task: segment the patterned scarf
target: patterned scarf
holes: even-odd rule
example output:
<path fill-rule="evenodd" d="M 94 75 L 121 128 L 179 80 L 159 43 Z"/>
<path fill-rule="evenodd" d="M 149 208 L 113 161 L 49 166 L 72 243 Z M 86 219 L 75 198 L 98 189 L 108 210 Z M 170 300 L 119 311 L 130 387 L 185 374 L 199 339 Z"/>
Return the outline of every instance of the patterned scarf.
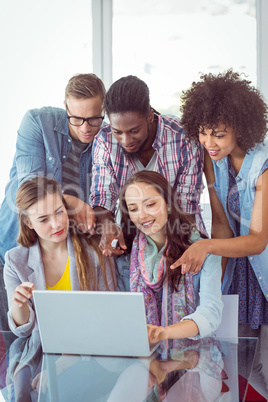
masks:
<path fill-rule="evenodd" d="M 196 306 L 192 275 L 188 273 L 181 276 L 178 287 L 178 291 L 172 291 L 170 281 L 166 272 L 166 259 L 162 256 L 159 262 L 157 270 L 157 278 L 154 284 L 149 278 L 146 268 L 146 260 L 145 249 L 148 241 L 144 233 L 140 232 L 135 238 L 132 246 L 130 266 L 130 290 L 133 292 L 142 292 L 144 295 L 147 323 L 165 327 L 177 323 L 185 316 L 192 313 L 196 310 Z M 161 318 L 159 316 L 156 293 L 162 290 Z"/>

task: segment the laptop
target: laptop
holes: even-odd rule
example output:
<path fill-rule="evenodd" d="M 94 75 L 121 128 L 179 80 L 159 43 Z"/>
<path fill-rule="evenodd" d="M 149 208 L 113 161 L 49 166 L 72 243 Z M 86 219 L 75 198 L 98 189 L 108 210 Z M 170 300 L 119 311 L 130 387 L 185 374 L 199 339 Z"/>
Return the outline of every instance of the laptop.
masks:
<path fill-rule="evenodd" d="M 123 356 L 146 357 L 150 356 L 159 344 L 150 345 L 148 340 L 145 310 L 143 293 L 129 292 L 76 291 L 52 291 L 46 290 L 42 291 L 34 290 L 33 295 L 42 345 L 44 353 L 77 354 L 83 354 L 109 356 Z"/>

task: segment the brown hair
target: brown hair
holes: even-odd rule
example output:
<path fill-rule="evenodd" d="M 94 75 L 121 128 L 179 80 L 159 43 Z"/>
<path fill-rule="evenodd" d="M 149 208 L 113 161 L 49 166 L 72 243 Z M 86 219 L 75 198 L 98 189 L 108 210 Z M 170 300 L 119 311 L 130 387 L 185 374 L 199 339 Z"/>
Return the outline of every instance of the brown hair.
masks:
<path fill-rule="evenodd" d="M 122 214 L 121 225 L 128 250 L 130 252 L 133 240 L 139 231 L 131 221 L 129 215 L 125 197 L 126 189 L 132 184 L 140 182 L 148 184 L 154 187 L 159 194 L 164 198 L 168 208 L 168 220 L 166 226 L 166 231 L 167 243 L 163 253 L 167 261 L 167 266 L 169 266 L 181 257 L 181 256 L 191 243 L 190 238 L 194 227 L 187 216 L 181 209 L 179 203 L 178 195 L 166 179 L 159 173 L 151 171 L 140 171 L 131 176 L 120 192 L 119 201 Z M 181 276 L 181 266 L 173 270 L 166 270 L 171 280 L 172 287 L 176 290 Z"/>
<path fill-rule="evenodd" d="M 71 77 L 65 89 L 65 101 L 67 101 L 68 97 L 73 97 L 79 99 L 84 99 L 93 98 L 99 95 L 103 102 L 105 97 L 106 91 L 103 82 L 96 75 L 91 73 L 92 74 L 77 74 Z"/>
<path fill-rule="evenodd" d="M 61 198 L 65 207 L 68 211 L 66 204 L 63 198 L 60 184 L 53 180 L 46 177 L 38 176 L 25 181 L 22 183 L 17 191 L 16 199 L 19 221 L 19 233 L 17 241 L 22 247 L 30 247 L 36 243 L 38 239 L 38 236 L 35 230 L 29 228 L 25 222 L 28 218 L 27 210 L 33 205 L 47 196 L 51 194 L 58 194 Z M 74 250 L 77 272 L 80 288 L 82 290 L 98 290 L 98 279 L 96 276 L 87 252 L 87 245 L 95 251 L 98 257 L 106 288 L 109 289 L 106 273 L 105 260 L 98 246 L 98 236 L 89 236 L 79 232 L 77 228 L 74 225 L 70 226 L 69 230 Z M 111 268 L 112 268 L 109 257 L 108 262 Z M 113 276 L 114 286 L 115 284 L 115 280 Z"/>

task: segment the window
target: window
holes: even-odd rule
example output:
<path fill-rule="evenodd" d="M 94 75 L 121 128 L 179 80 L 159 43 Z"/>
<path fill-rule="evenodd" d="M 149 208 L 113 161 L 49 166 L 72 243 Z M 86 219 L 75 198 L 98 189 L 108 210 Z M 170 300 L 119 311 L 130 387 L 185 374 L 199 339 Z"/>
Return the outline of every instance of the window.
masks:
<path fill-rule="evenodd" d="M 182 90 L 187 89 L 194 80 L 198 80 L 200 72 L 205 73 L 209 72 L 216 73 L 227 69 L 231 67 L 235 70 L 247 74 L 252 83 L 256 85 L 257 62 L 256 55 L 256 8 L 254 0 L 187 0 L 170 0 L 166 1 L 158 0 L 113 0 L 113 80 L 129 74 L 137 75 L 147 83 L 150 89 L 152 106 L 163 113 L 179 114 L 180 97 Z"/>
<path fill-rule="evenodd" d="M 13 0 L 2 4 L 0 17 L 1 85 L 1 98 L 0 103 L 2 131 L 0 153 L 0 201 L 3 197 L 15 149 L 16 133 L 23 115 L 28 109 L 48 105 L 63 106 L 64 90 L 68 80 L 73 74 L 93 71 L 103 79 L 108 88 L 110 81 L 129 74 L 137 75 L 147 83 L 150 89 L 152 106 L 161 112 L 179 114 L 180 98 L 181 92 L 190 86 L 192 81 L 199 78 L 199 72 L 218 72 L 231 67 L 246 74 L 255 86 L 257 85 L 256 24 L 256 7 L 255 0 L 137 0 L 63 0 L 42 2 L 33 0 Z M 92 4 L 103 13 L 100 19 L 92 18 Z M 95 39 L 101 29 L 107 29 L 103 38 L 105 43 Z M 112 49 L 113 54 L 112 63 L 103 59 Z M 266 31 L 265 19 L 262 11 L 262 30 Z M 108 78 L 104 77 L 101 68 L 105 65 Z M 112 18 L 112 47 L 109 25 Z M 268 6 L 261 0 L 256 0 L 261 7 Z M 101 67 L 99 71 L 95 66 L 99 63 Z M 259 41 L 263 43 L 262 54 L 266 41 Z M 93 22 L 96 27 L 92 35 Z M 93 49 L 95 62 L 93 67 Z M 262 74 L 264 82 L 266 76 Z M 109 69 L 113 70 L 112 76 Z"/>
<path fill-rule="evenodd" d="M 136 75 L 147 83 L 150 90 L 151 106 L 162 113 L 180 114 L 180 96 L 183 90 L 189 88 L 192 82 L 199 79 L 200 73 L 218 73 L 232 67 L 236 71 L 245 73 L 255 87 L 257 83 L 257 45 L 256 22 L 256 7 L 255 0 L 147 0 L 113 0 L 113 80 L 130 74 Z M 207 229 L 210 231 L 210 212 L 208 191 L 206 187 L 201 197 L 201 205 Z"/>
<path fill-rule="evenodd" d="M 44 2 L 33 0 L 13 0 L 2 3 L 0 18 L 0 49 L 2 57 L 0 66 L 1 88 L 0 108 L 1 112 L 0 183 L 0 197 L 2 201 L 5 186 L 8 180 L 8 176 L 15 150 L 16 133 L 23 116 L 28 109 L 50 105 L 54 106 L 63 107 L 64 90 L 69 78 L 76 73 L 92 72 L 91 0 L 48 0 Z"/>

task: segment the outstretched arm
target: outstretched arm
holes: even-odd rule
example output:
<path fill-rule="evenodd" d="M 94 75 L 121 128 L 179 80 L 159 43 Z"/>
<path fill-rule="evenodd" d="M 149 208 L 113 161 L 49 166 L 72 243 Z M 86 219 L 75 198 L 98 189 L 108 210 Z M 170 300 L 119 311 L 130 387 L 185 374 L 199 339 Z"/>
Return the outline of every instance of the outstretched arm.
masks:
<path fill-rule="evenodd" d="M 228 243 L 233 237 L 233 234 L 223 208 L 217 196 L 215 189 L 214 189 L 213 185 L 209 187 L 209 191 L 212 214 L 212 228 L 211 233 L 212 239 L 203 239 L 196 242 L 192 244 L 176 262 L 172 264 L 171 269 L 173 269 L 181 265 L 182 273 L 190 272 L 197 273 L 202 266 L 208 254 L 223 255 L 216 252 L 215 245 L 216 247 L 221 244 L 222 240 L 215 240 L 217 245 L 213 244 L 214 238 L 215 239 L 228 239 Z M 222 267 L 224 272 L 228 259 L 228 255 L 225 255 L 222 261 Z M 228 252 L 228 244 L 227 245 L 227 254 Z"/>
<path fill-rule="evenodd" d="M 256 186 L 255 198 L 252 213 L 251 220 L 249 224 L 249 233 L 246 235 L 233 238 L 226 238 L 218 239 L 219 235 L 216 227 L 213 235 L 213 239 L 209 240 L 208 251 L 209 253 L 223 256 L 236 258 L 259 254 L 263 252 L 268 243 L 268 205 L 267 201 L 268 195 L 268 169 L 257 179 Z"/>
<path fill-rule="evenodd" d="M 219 223 L 219 220 L 215 218 L 215 214 L 214 212 L 213 237 L 214 238 L 202 240 L 190 246 L 183 255 L 172 267 L 173 268 L 182 264 L 185 264 L 184 272 L 190 269 L 198 270 L 202 265 L 201 263 L 204 255 L 208 253 L 226 257 L 236 258 L 254 255 L 262 253 L 268 244 L 268 205 L 267 201 L 268 195 L 268 169 L 257 179 L 255 197 L 248 235 L 240 236 L 232 238 L 229 226 Z M 212 199 L 211 197 L 211 203 L 215 205 L 215 199 L 216 195 L 215 193 Z M 199 259 L 199 251 L 201 256 Z M 221 221 L 224 222 L 224 217 Z M 227 219 L 225 216 L 225 223 Z M 195 268 L 193 267 L 196 262 Z M 201 254 L 202 247 L 203 249 Z"/>
<path fill-rule="evenodd" d="M 226 216 L 223 207 L 218 198 L 214 187 L 215 177 L 212 162 L 206 151 L 204 153 L 204 171 L 207 183 L 209 194 L 212 216 L 212 227 L 211 234 L 212 238 L 216 238 L 220 239 L 225 238 L 232 238 L 233 234 Z M 203 264 L 208 253 L 213 253 L 210 251 L 211 239 L 203 239 L 192 244 L 184 253 L 181 258 L 176 261 L 171 267 L 171 270 L 181 265 L 182 273 L 188 272 L 189 271 L 195 273 L 199 271 Z M 223 261 L 223 268 L 225 269 L 228 258 Z"/>

